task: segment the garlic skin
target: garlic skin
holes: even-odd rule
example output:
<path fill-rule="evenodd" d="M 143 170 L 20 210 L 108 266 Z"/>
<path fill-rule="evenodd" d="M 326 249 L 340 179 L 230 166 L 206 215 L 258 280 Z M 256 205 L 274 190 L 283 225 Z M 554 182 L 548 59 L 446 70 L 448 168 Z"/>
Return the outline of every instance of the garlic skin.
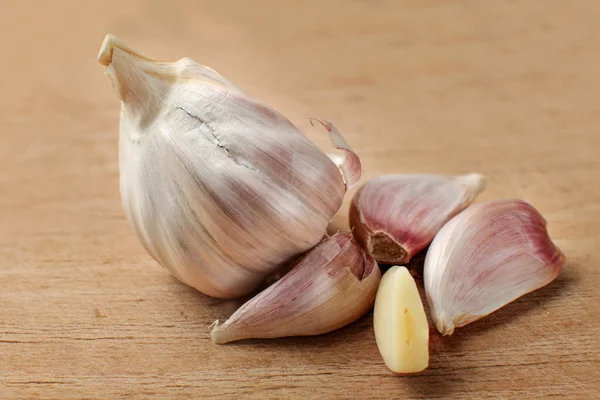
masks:
<path fill-rule="evenodd" d="M 340 207 L 347 186 L 351 186 L 360 176 L 360 161 L 334 127 L 325 121 L 319 121 L 326 127 L 335 146 L 341 150 L 335 162 L 311 142 L 283 116 L 266 105 L 242 92 L 239 88 L 211 69 L 186 58 L 173 63 L 158 61 L 142 55 L 112 35 L 107 35 L 98 56 L 121 103 L 119 154 L 121 197 L 127 216 L 143 246 L 156 261 L 170 270 L 181 281 L 210 296 L 222 298 L 235 298 L 252 292 L 265 277 L 285 263 L 319 243 L 330 220 Z"/>
<path fill-rule="evenodd" d="M 291 336 L 309 336 L 323 334 L 343 327 L 358 319 L 372 308 L 381 275 L 378 265 L 372 257 L 366 254 L 350 235 L 343 233 L 337 233 L 306 253 L 293 269 L 281 279 L 243 305 L 224 323 L 214 322 L 211 336 L 214 343 L 221 344 L 243 339 L 256 338 L 275 338 Z"/>
<path fill-rule="evenodd" d="M 355 237 L 364 248 L 380 263 L 394 263 L 405 264 L 431 242 L 438 231 L 448 220 L 468 206 L 486 186 L 485 178 L 479 174 L 474 173 L 466 175 L 450 177 L 426 174 L 402 175 L 385 175 L 367 181 L 357 192 L 353 198 L 350 208 L 349 220 Z"/>
<path fill-rule="evenodd" d="M 392 266 L 382 277 L 376 296 L 373 316 L 374 330 L 377 346 L 387 367 L 394 373 L 414 373 L 419 372 L 427 368 L 429 359 L 429 326 L 423 305 L 415 281 L 406 267 Z"/>
<path fill-rule="evenodd" d="M 565 261 L 564 255 L 551 240 L 546 229 L 546 221 L 534 207 L 522 200 L 504 199 L 477 204 L 462 212 L 447 223 L 436 236 L 427 252 L 424 268 L 424 284 L 432 318 L 438 330 L 445 335 L 451 335 L 455 328 L 464 326 L 485 316 L 524 295 L 548 284 L 560 274 Z"/>

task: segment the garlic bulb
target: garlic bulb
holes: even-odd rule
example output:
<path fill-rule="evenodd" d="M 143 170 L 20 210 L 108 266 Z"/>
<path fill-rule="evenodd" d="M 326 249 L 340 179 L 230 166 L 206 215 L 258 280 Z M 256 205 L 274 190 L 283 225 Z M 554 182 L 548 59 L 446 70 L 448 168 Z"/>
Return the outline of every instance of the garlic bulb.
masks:
<path fill-rule="evenodd" d="M 566 258 L 551 240 L 546 229 L 546 221 L 535 208 L 521 200 L 505 199 L 477 204 L 460 213 L 446 224 L 435 237 L 426 255 L 424 270 L 424 284 L 432 318 L 438 330 L 444 335 L 452 334 L 455 328 L 464 326 L 489 314 L 518 298 L 549 283 L 559 275 Z"/>
<path fill-rule="evenodd" d="M 378 265 L 348 234 L 338 233 L 327 239 L 305 254 L 289 273 L 274 284 L 241 306 L 223 325 L 216 321 L 211 334 L 213 342 L 221 344 L 241 339 L 317 335 L 329 332 L 342 327 L 358 319 L 372 308 L 381 275 Z"/>
<path fill-rule="evenodd" d="M 374 330 L 377 346 L 387 367 L 395 373 L 412 373 L 419 372 L 427 368 L 429 359 L 429 326 L 423 305 L 415 281 L 406 267 L 393 266 L 382 277 L 376 296 L 373 315 Z"/>
<path fill-rule="evenodd" d="M 334 144 L 343 154 L 336 156 L 337 165 L 282 115 L 248 95 L 214 71 L 187 58 L 171 63 L 154 60 L 140 54 L 113 36 L 107 35 L 98 56 L 122 105 L 120 124 L 120 173 L 122 201 L 127 215 L 144 247 L 155 260 L 172 271 L 178 279 L 208 295 L 223 298 L 233 298 L 249 293 L 269 274 L 286 262 L 316 245 L 325 234 L 327 224 L 340 207 L 347 186 L 354 184 L 360 177 L 360 162 L 336 129 L 325 121 L 320 121 L 328 130 Z"/>
<path fill-rule="evenodd" d="M 474 174 L 450 177 L 438 175 L 421 174 L 407 175 L 386 175 L 369 180 L 356 193 L 351 204 L 349 217 L 354 236 L 365 249 L 380 263 L 407 263 L 415 255 L 427 246 L 444 223 L 468 206 L 485 187 L 485 179 L 481 174 Z"/>

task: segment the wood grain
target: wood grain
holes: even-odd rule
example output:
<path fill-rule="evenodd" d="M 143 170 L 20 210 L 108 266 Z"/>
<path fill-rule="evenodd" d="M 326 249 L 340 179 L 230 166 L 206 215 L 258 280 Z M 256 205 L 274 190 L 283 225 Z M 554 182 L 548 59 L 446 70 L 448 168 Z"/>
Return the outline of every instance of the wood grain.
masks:
<path fill-rule="evenodd" d="M 600 176 L 600 3 L 593 1 L 341 1 L 118 1 L 86 2 L 57 0 L 50 2 L 6 2 L 1 6 L 0 143 L 0 399 L 232 398 L 448 398 L 461 399 L 558 397 L 571 399 L 600 398 L 599 312 Z M 124 218 L 118 194 L 117 136 L 119 104 L 94 57 L 106 32 L 117 34 L 147 54 L 170 60 L 188 56 L 214 68 L 252 94 L 272 104 L 299 125 L 316 143 L 327 146 L 326 136 L 308 124 L 309 115 L 333 120 L 363 159 L 367 177 L 396 172 L 483 173 L 489 177 L 489 187 L 479 200 L 516 196 L 532 203 L 547 217 L 551 234 L 569 259 L 564 273 L 552 284 L 445 338 L 431 332 L 431 367 L 419 376 L 393 377 L 382 363 L 374 341 L 370 315 L 346 328 L 321 337 L 241 342 L 223 347 L 210 344 L 207 327 L 215 318 L 226 318 L 240 303 L 212 300 L 180 284 L 145 254 Z M 346 229 L 347 201 L 334 221 L 332 229 Z"/>

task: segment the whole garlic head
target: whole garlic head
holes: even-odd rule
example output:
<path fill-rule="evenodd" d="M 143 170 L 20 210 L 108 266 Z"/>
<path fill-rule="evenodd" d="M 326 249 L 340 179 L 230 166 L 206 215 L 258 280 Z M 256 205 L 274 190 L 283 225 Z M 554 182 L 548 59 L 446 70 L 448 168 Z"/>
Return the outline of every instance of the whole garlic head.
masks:
<path fill-rule="evenodd" d="M 207 295 L 223 298 L 233 298 L 249 293 L 267 276 L 287 261 L 319 243 L 326 231 L 327 224 L 340 207 L 347 187 L 360 177 L 360 162 L 331 124 L 322 121 L 336 146 L 344 151 L 338 166 L 282 115 L 248 95 L 214 71 L 187 58 L 171 63 L 154 60 L 140 54 L 113 36 L 107 35 L 98 56 L 122 104 L 120 124 L 120 181 L 122 201 L 127 215 L 144 247 L 155 260 L 172 271 L 177 278 Z"/>

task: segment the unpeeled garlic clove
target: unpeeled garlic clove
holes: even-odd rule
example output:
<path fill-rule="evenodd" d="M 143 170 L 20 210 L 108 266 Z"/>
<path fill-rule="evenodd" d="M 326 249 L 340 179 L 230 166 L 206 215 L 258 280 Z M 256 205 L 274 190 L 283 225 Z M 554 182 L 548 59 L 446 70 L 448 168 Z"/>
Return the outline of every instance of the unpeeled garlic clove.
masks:
<path fill-rule="evenodd" d="M 291 260 L 318 244 L 326 232 L 327 225 L 342 203 L 346 188 L 360 178 L 360 162 L 336 129 L 328 122 L 322 121 L 340 154 L 332 160 L 281 114 L 249 95 L 211 69 L 185 57 L 175 62 L 163 62 L 142 55 L 114 36 L 107 34 L 98 57 L 121 103 L 119 153 L 120 187 L 124 209 L 141 243 L 151 256 L 183 282 L 208 295 L 221 298 L 234 298 L 250 293 L 269 275 Z"/>
<path fill-rule="evenodd" d="M 546 221 L 534 207 L 522 200 L 506 199 L 486 202 L 472 206 L 452 219 L 442 228 L 433 241 L 426 255 L 424 270 L 424 284 L 432 318 L 438 330 L 445 335 L 452 334 L 455 328 L 464 326 L 491 313 L 512 301 L 549 283 L 559 275 L 566 258 L 551 240 L 546 229 Z"/>
<path fill-rule="evenodd" d="M 281 279 L 243 305 L 224 323 L 215 322 L 211 335 L 214 343 L 221 344 L 237 340 L 253 338 L 274 338 L 290 336 L 306 336 L 323 334 L 342 327 L 356 320 L 371 309 L 381 276 L 377 263 L 347 234 L 339 233 L 324 240 L 312 250 L 308 251 L 293 269 Z"/>
<path fill-rule="evenodd" d="M 405 175 L 386 175 L 369 180 L 356 193 L 351 204 L 349 217 L 354 236 L 365 249 L 380 263 L 406 263 L 429 244 L 443 224 L 470 204 L 485 187 L 485 179 L 481 174 L 473 174 L 451 177 L 425 174 Z"/>
<path fill-rule="evenodd" d="M 428 367 L 429 353 L 429 329 L 427 319 L 419 293 L 413 278 L 405 267 L 394 266 L 383 275 L 376 296 L 373 316 L 374 330 L 377 346 L 387 367 L 395 373 L 413 373 L 421 371 Z"/>

